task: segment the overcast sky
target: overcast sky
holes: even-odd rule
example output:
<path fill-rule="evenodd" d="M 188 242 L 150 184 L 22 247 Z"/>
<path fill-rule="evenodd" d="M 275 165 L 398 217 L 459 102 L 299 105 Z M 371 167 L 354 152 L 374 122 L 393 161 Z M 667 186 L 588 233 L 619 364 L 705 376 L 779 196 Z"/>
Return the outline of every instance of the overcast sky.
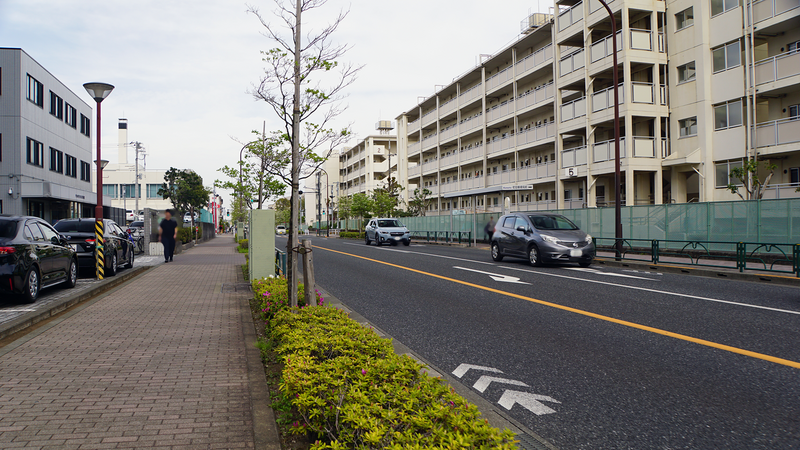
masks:
<path fill-rule="evenodd" d="M 226 164 L 235 166 L 241 146 L 232 139 L 248 140 L 251 130 L 261 130 L 264 120 L 268 131 L 281 126 L 263 102 L 256 101 L 247 92 L 263 72 L 260 52 L 275 45 L 261 34 L 263 29 L 254 16 L 245 13 L 249 2 L 268 16 L 275 6 L 273 0 L 135 0 L 0 0 L 0 47 L 20 47 L 89 103 L 93 103 L 81 86 L 90 80 L 114 84 L 117 88 L 103 104 L 103 136 L 104 159 L 116 161 L 117 118 L 129 119 L 129 140 L 142 142 L 148 151 L 147 169 L 192 168 L 200 174 L 208 187 L 221 175 L 216 169 Z M 342 7 L 351 11 L 334 40 L 354 46 L 344 59 L 365 67 L 348 91 L 347 108 L 338 125 L 352 124 L 354 140 L 372 133 L 378 119 L 393 119 L 416 104 L 418 96 L 431 95 L 436 84 L 445 84 L 475 64 L 478 54 L 495 52 L 518 37 L 521 20 L 530 12 L 545 11 L 553 3 L 512 0 L 493 2 L 470 0 L 406 0 L 400 3 L 376 0 L 330 1 L 324 9 L 312 12 L 304 29 L 310 31 Z"/>

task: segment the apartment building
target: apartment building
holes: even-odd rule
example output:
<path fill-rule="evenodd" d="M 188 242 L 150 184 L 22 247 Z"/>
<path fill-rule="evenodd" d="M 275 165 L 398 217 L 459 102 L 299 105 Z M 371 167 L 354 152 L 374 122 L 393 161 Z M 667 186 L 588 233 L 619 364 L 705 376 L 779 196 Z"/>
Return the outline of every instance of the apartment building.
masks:
<path fill-rule="evenodd" d="M 334 152 L 322 165 L 318 170 L 305 180 L 303 190 L 305 224 L 312 227 L 318 220 L 327 222 L 335 207 L 338 202 L 340 192 L 340 186 L 339 169 L 340 165 L 338 152 Z"/>
<path fill-rule="evenodd" d="M 21 48 L 0 48 L 0 213 L 38 216 L 50 222 L 64 218 L 93 217 L 96 197 L 92 190 L 92 108 Z"/>
<path fill-rule="evenodd" d="M 406 162 L 408 183 L 426 187 L 437 199 L 431 212 L 458 209 L 499 212 L 505 208 L 532 210 L 608 206 L 615 204 L 613 38 L 617 45 L 621 162 L 621 202 L 626 205 L 738 199 L 727 189 L 730 170 L 754 153 L 778 165 L 765 198 L 794 196 L 800 162 L 800 127 L 794 125 L 800 88 L 800 54 L 797 50 L 800 0 L 764 0 L 753 4 L 755 34 L 744 28 L 750 10 L 732 0 L 616 0 L 609 2 L 618 30 L 613 37 L 610 17 L 598 0 L 556 2 L 557 15 L 535 14 L 523 20 L 521 37 L 397 117 L 399 159 Z"/>

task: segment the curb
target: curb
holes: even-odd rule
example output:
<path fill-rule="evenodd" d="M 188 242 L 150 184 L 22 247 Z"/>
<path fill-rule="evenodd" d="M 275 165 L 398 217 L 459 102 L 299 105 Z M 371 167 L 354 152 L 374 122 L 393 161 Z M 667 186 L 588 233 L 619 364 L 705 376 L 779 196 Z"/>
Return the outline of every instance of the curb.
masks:
<path fill-rule="evenodd" d="M 139 266 L 125 271 L 125 273 L 112 277 L 106 278 L 95 286 L 88 290 L 77 294 L 72 295 L 58 301 L 44 309 L 30 312 L 19 317 L 3 325 L 3 327 L 0 331 L 0 340 L 4 339 L 52 317 L 90 299 L 108 291 L 117 286 L 143 273 L 154 266 Z"/>
<path fill-rule="evenodd" d="M 430 376 L 439 378 L 450 386 L 460 395 L 473 404 L 477 406 L 483 417 L 494 427 L 511 430 L 519 441 L 518 448 L 525 450 L 559 450 L 543 438 L 511 417 L 496 405 L 488 401 L 445 371 L 432 364 L 409 348 L 371 323 L 365 318 L 347 306 L 325 289 L 317 285 L 316 287 L 324 297 L 328 306 L 343 310 L 349 317 L 365 327 L 370 327 L 380 337 L 391 340 L 395 353 L 399 355 L 407 355 L 426 367 L 425 372 Z"/>

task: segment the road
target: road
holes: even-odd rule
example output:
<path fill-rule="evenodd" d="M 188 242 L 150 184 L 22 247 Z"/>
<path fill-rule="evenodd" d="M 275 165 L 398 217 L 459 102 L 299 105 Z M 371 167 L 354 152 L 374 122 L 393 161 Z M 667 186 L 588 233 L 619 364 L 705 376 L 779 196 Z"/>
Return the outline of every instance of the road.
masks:
<path fill-rule="evenodd" d="M 367 247 L 360 241 L 314 238 L 316 283 L 443 371 L 453 373 L 488 401 L 503 405 L 511 416 L 561 449 L 686 449 L 709 448 L 746 449 L 797 449 L 800 442 L 800 292 L 798 288 L 671 274 L 644 273 L 606 267 L 583 270 L 575 266 L 531 267 L 521 260 L 507 258 L 501 263 L 493 263 L 487 250 L 415 245 L 408 247 Z M 277 246 L 285 246 L 285 238 L 278 238 Z"/>

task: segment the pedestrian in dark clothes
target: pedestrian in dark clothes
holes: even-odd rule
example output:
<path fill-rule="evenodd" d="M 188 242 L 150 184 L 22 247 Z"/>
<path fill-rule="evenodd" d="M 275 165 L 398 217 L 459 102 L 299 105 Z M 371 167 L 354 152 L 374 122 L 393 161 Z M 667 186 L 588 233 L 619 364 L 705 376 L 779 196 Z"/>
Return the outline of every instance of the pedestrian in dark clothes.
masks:
<path fill-rule="evenodd" d="M 484 230 L 487 242 L 490 242 L 493 234 L 495 230 L 495 223 L 493 219 L 493 217 L 490 217 L 489 221 L 485 226 Z"/>
<path fill-rule="evenodd" d="M 165 215 L 165 219 L 162 220 L 159 225 L 159 241 L 164 245 L 164 252 L 165 262 L 172 262 L 177 236 L 177 223 L 172 217 L 171 210 L 166 210 Z"/>

